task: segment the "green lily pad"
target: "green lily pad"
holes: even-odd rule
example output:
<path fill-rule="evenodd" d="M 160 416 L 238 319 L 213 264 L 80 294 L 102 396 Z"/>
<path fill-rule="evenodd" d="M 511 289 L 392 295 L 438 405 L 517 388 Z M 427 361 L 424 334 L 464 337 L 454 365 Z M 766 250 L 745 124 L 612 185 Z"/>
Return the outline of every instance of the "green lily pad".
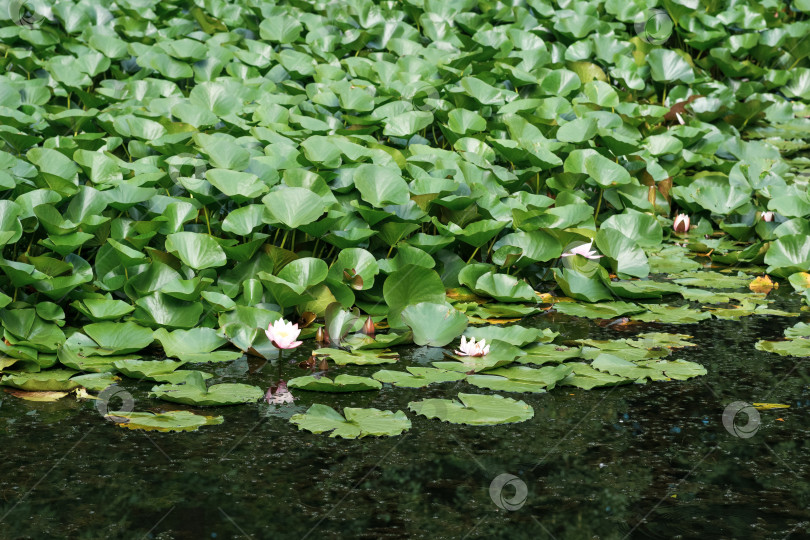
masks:
<path fill-rule="evenodd" d="M 152 343 L 154 339 L 151 330 L 131 322 L 118 323 L 114 322 L 101 322 L 89 324 L 83 327 L 84 332 L 97 343 L 99 347 L 92 349 L 95 353 L 100 355 L 127 354 L 139 351 Z"/>
<path fill-rule="evenodd" d="M 552 341 L 560 334 L 547 328 L 529 328 L 514 324 L 506 326 L 492 325 L 472 328 L 468 328 L 463 334 L 468 338 L 474 337 L 477 340 L 485 339 L 487 342 L 491 343 L 496 340 L 511 344 L 517 347 L 522 347 L 534 343 Z"/>
<path fill-rule="evenodd" d="M 469 375 L 466 381 L 475 386 L 498 391 L 515 392 L 545 392 L 553 389 L 558 382 L 566 378 L 573 369 L 566 364 L 554 366 L 547 366 L 539 368 L 534 368 L 526 366 L 519 366 L 494 369 L 482 374 Z"/>
<path fill-rule="evenodd" d="M 569 315 L 580 317 L 610 319 L 630 314 L 640 313 L 644 311 L 644 307 L 636 304 L 624 302 L 607 302 L 592 304 L 586 304 L 575 302 L 560 302 L 554 305 L 554 309 L 559 312 Z"/>
<path fill-rule="evenodd" d="M 399 359 L 399 354 L 391 351 L 387 349 L 383 350 L 359 350 L 347 351 L 339 349 L 329 348 L 321 348 L 313 351 L 313 355 L 318 356 L 326 356 L 332 359 L 338 365 L 346 365 L 350 364 L 361 365 L 374 365 L 390 363 L 396 363 Z"/>
<path fill-rule="evenodd" d="M 413 388 L 423 388 L 431 384 L 437 383 L 458 381 L 464 379 L 467 375 L 458 372 L 440 369 L 414 366 L 408 366 L 407 372 L 387 370 L 380 370 L 372 375 L 373 378 L 383 383 L 388 383 L 398 387 Z"/>
<path fill-rule="evenodd" d="M 159 413 L 128 411 L 116 411 L 108 413 L 105 417 L 123 427 L 134 430 L 138 429 L 148 431 L 172 432 L 187 431 L 195 431 L 201 427 L 208 425 L 218 425 L 224 423 L 224 418 L 220 416 L 206 416 L 193 413 L 189 411 L 168 411 Z"/>
<path fill-rule="evenodd" d="M 324 376 L 317 377 L 311 376 L 305 376 L 293 378 L 287 382 L 288 388 L 323 392 L 348 392 L 374 390 L 379 390 L 383 385 L 379 382 L 370 378 L 342 374 L 335 377 L 334 381 Z"/>
<path fill-rule="evenodd" d="M 609 374 L 594 368 L 589 364 L 578 362 L 572 362 L 565 364 L 573 370 L 566 378 L 559 382 L 559 386 L 572 386 L 586 390 L 590 390 L 594 388 L 601 387 L 613 386 L 630 383 L 632 380 L 622 376 Z"/>
<path fill-rule="evenodd" d="M 366 409 L 346 407 L 343 415 L 326 405 L 314 404 L 303 414 L 296 414 L 290 418 L 290 422 L 297 425 L 299 429 L 310 431 L 316 434 L 330 432 L 330 437 L 339 437 L 347 439 L 354 439 L 369 436 L 396 436 L 411 428 L 411 422 L 401 410 L 395 412 L 370 408 Z"/>
<path fill-rule="evenodd" d="M 467 326 L 467 317 L 448 303 L 441 304 L 422 302 L 417 304 L 411 305 L 402 310 L 401 315 L 402 321 L 413 331 L 413 340 L 416 345 L 424 346 L 443 347 L 461 335 Z"/>
<path fill-rule="evenodd" d="M 240 383 L 229 383 L 217 384 L 207 388 L 203 376 L 193 373 L 185 378 L 183 383 L 177 384 L 159 385 L 152 388 L 148 396 L 168 401 L 199 406 L 215 406 L 232 405 L 256 402 L 264 396 L 264 392 L 259 387 Z"/>
<path fill-rule="evenodd" d="M 169 332 L 162 328 L 154 331 L 154 338 L 160 342 L 167 356 L 177 358 L 185 362 L 197 362 L 201 363 L 214 362 L 228 362 L 239 358 L 244 354 L 240 351 L 214 351 L 219 347 L 225 344 L 227 340 L 219 336 L 214 329 L 201 327 L 187 330 L 176 330 Z"/>
<path fill-rule="evenodd" d="M 55 369 L 35 373 L 21 372 L 6 372 L 0 381 L 0 385 L 9 386 L 28 391 L 62 391 L 71 390 L 80 386 L 80 384 L 70 379 L 79 372 L 69 370 Z"/>
<path fill-rule="evenodd" d="M 486 395 L 458 393 L 459 401 L 444 399 L 427 399 L 420 401 L 410 402 L 407 407 L 415 413 L 456 424 L 481 425 L 492 425 L 521 422 L 534 417 L 534 411 L 532 407 L 524 402 L 497 395 Z"/>
<path fill-rule="evenodd" d="M 690 308 L 685 306 L 677 307 L 662 305 L 652 305 L 648 304 L 643 306 L 648 310 L 645 312 L 637 315 L 633 315 L 630 319 L 647 322 L 658 322 L 672 324 L 693 324 L 711 318 L 711 314 Z"/>

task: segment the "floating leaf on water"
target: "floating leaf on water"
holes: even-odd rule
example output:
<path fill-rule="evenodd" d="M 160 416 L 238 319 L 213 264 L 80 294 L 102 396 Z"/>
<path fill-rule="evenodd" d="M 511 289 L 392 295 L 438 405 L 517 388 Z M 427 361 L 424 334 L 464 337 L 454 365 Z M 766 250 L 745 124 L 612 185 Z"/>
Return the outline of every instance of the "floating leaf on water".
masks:
<path fill-rule="evenodd" d="M 491 425 L 522 422 L 534 417 L 534 411 L 532 407 L 524 402 L 497 395 L 486 395 L 458 393 L 458 401 L 446 399 L 427 399 L 420 401 L 410 402 L 407 407 L 415 413 L 456 424 L 483 425 Z"/>
<path fill-rule="evenodd" d="M 497 391 L 514 392 L 545 392 L 554 388 L 557 383 L 565 378 L 572 372 L 572 368 L 566 364 L 554 366 L 547 366 L 539 368 L 534 368 L 526 366 L 519 366 L 489 370 L 484 374 L 469 375 L 466 380 L 469 383 L 481 388 L 486 388 Z"/>
<path fill-rule="evenodd" d="M 311 376 L 303 376 L 292 379 L 287 382 L 288 388 L 312 391 L 325 392 L 348 392 L 374 390 L 379 390 L 383 385 L 376 380 L 366 377 L 355 376 L 346 374 L 342 374 L 335 377 L 334 381 L 324 376 L 317 377 Z"/>
<path fill-rule="evenodd" d="M 559 386 L 572 386 L 587 390 L 599 387 L 614 386 L 633 382 L 633 380 L 625 377 L 606 373 L 593 368 L 590 364 L 577 362 L 570 362 L 565 365 L 573 370 L 566 378 L 559 382 Z"/>
<path fill-rule="evenodd" d="M 148 396 L 173 402 L 201 406 L 211 406 L 232 405 L 244 403 L 254 403 L 263 397 L 264 393 L 259 387 L 240 383 L 228 383 L 216 384 L 207 388 L 203 376 L 198 372 L 191 372 L 182 383 L 177 384 L 159 385 L 152 388 Z"/>
<path fill-rule="evenodd" d="M 354 439 L 369 436 L 396 436 L 411 428 L 411 422 L 401 410 L 395 412 L 370 408 L 366 409 L 345 407 L 343 415 L 326 405 L 314 404 L 303 414 L 296 414 L 290 418 L 290 422 L 297 425 L 299 429 L 310 431 L 316 434 L 330 432 L 330 437 L 339 437 L 347 439 Z"/>
<path fill-rule="evenodd" d="M 413 366 L 413 367 L 408 366 L 407 372 L 403 371 L 382 370 L 377 372 L 372 375 L 373 378 L 383 383 L 390 383 L 397 387 L 414 388 L 422 388 L 434 383 L 451 382 L 458 381 L 463 379 L 467 376 L 461 372 L 432 368 Z"/>
<path fill-rule="evenodd" d="M 770 403 L 752 403 L 753 407 L 758 410 L 764 410 L 783 409 L 790 408 L 790 405 L 786 404 Z"/>
<path fill-rule="evenodd" d="M 636 304 L 624 302 L 606 302 L 591 304 L 567 302 L 563 303 L 555 304 L 554 309 L 565 314 L 579 317 L 611 319 L 625 315 L 644 312 L 644 306 L 640 306 Z"/>
<path fill-rule="evenodd" d="M 70 392 L 52 391 L 28 391 L 10 388 L 5 388 L 5 392 L 10 394 L 15 397 L 29 401 L 42 402 L 54 402 L 68 395 Z"/>
<path fill-rule="evenodd" d="M 477 340 L 484 339 L 490 343 L 494 340 L 502 341 L 518 347 L 522 347 L 533 343 L 554 341 L 552 340 L 560 334 L 547 328 L 529 328 L 518 325 L 511 325 L 507 326 L 488 326 L 471 328 L 467 328 L 464 334 L 467 338 L 473 337 Z"/>
<path fill-rule="evenodd" d="M 108 413 L 105 417 L 122 427 L 134 430 L 138 429 L 148 431 L 170 432 L 175 431 L 195 431 L 201 427 L 208 425 L 218 425 L 224 423 L 224 418 L 220 416 L 205 416 L 186 411 L 167 411 L 162 413 L 117 411 Z"/>
<path fill-rule="evenodd" d="M 691 324 L 711 318 L 711 314 L 697 310 L 684 306 L 678 307 L 663 305 L 652 305 L 648 304 L 643 306 L 648 310 L 646 312 L 632 316 L 633 320 L 648 322 L 657 322 L 671 324 Z"/>
<path fill-rule="evenodd" d="M 338 365 L 346 365 L 350 364 L 363 365 L 374 365 L 379 364 L 394 363 L 399 360 L 399 354 L 388 349 L 382 350 L 363 350 L 345 351 L 340 349 L 328 348 L 321 348 L 313 351 L 313 356 L 326 356 L 332 359 Z"/>

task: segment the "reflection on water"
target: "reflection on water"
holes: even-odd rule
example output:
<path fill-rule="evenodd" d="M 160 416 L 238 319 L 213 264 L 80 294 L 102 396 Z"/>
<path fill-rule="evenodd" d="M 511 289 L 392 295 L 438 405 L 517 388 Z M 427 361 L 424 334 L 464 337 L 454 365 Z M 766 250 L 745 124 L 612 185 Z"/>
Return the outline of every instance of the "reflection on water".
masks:
<path fill-rule="evenodd" d="M 0 415 L 4 455 L 0 487 L 0 538 L 158 538 L 165 539 L 242 538 L 562 538 L 803 538 L 810 532 L 810 468 L 808 362 L 757 351 L 753 346 L 757 339 L 775 339 L 798 319 L 750 317 L 737 322 L 713 321 L 687 326 L 660 326 L 661 331 L 693 334 L 700 347 L 683 350 L 673 356 L 703 363 L 710 374 L 688 382 L 652 383 L 588 391 L 564 388 L 545 394 L 519 396 L 535 408 L 535 418 L 520 424 L 492 427 L 454 426 L 410 414 L 414 427 L 402 437 L 345 441 L 299 431 L 283 418 L 258 405 L 205 410 L 225 416 L 225 423 L 192 433 L 168 434 L 125 430 L 101 420 L 92 402 L 31 403 L 1 394 Z M 296 392 L 301 411 L 312 403 L 405 410 L 409 400 L 483 391 L 460 382 L 413 390 L 384 387 L 382 391 L 335 395 Z M 787 403 L 792 408 L 760 412 L 759 424 L 751 438 L 735 437 L 722 424 L 723 409 L 733 401 Z M 585 320 L 543 315 L 525 322 L 561 330 L 565 339 L 628 337 Z M 216 370 L 215 382 L 248 382 L 267 387 L 277 374 L 277 365 L 243 361 Z M 150 385 L 125 381 L 140 411 L 183 408 L 146 398 Z M 438 351 L 415 348 L 402 354 L 402 364 L 428 363 Z M 518 478 L 502 488 L 490 496 L 492 481 L 505 472 Z M 303 373 L 286 359 L 281 368 L 286 379 Z M 372 374 L 378 367 L 346 367 L 341 372 Z M 525 502 L 520 500 L 520 483 L 525 484 Z M 307 353 L 299 350 L 293 360 L 302 360 Z"/>

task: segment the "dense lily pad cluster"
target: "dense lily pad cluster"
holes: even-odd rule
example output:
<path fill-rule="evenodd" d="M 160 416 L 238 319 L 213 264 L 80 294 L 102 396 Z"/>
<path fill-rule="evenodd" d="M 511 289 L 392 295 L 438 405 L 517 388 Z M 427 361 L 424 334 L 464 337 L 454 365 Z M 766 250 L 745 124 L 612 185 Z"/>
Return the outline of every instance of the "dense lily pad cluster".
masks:
<path fill-rule="evenodd" d="M 31 391 L 102 390 L 119 375 L 156 382 L 154 397 L 196 405 L 252 402 L 264 393 L 251 384 L 207 385 L 207 372 L 182 368 L 188 363 L 229 362 L 245 354 L 272 356 L 266 329 L 281 318 L 300 323 L 306 340 L 320 327 L 331 347 L 314 353 L 338 365 L 395 363 L 397 344 L 447 346 L 460 336 L 487 340 L 488 354 L 439 362 L 437 369 L 477 373 L 471 382 L 483 388 L 551 388 L 560 381 L 595 378 L 605 382 L 669 378 L 666 373 L 699 374 L 700 370 L 604 353 L 587 365 L 533 372 L 507 364 L 527 355 L 521 348 L 556 338 L 526 329 L 468 329 L 494 319 L 519 319 L 539 312 L 546 303 L 569 315 L 641 322 L 685 323 L 758 314 L 792 315 L 768 308 L 764 292 L 723 294 L 706 288 L 745 288 L 763 270 L 788 282 L 810 302 L 810 232 L 804 135 L 810 127 L 809 3 L 663 1 L 657 9 L 650 0 L 480 2 L 469 0 L 238 2 L 116 1 L 38 2 L 25 17 L 0 8 L 0 250 L 1 384 Z M 298 425 L 356 434 L 378 434 L 365 426 L 389 416 L 318 409 Z M 292 388 L 339 391 L 374 389 L 377 381 L 341 377 L 296 381 Z M 379 372 L 375 379 L 401 386 L 457 380 L 442 371 Z M 646 302 L 679 294 L 686 302 L 740 304 L 702 309 Z M 440 418 L 459 418 L 456 400 L 440 415 L 436 403 L 410 407 Z M 707 263 L 747 267 L 753 273 L 696 272 Z M 368 316 L 389 333 L 356 336 Z"/>

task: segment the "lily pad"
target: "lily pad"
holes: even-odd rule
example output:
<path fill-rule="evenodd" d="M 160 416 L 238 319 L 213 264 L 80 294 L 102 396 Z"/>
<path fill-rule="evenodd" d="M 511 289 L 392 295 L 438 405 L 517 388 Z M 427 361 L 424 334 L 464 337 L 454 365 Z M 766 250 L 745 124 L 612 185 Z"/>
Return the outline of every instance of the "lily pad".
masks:
<path fill-rule="evenodd" d="M 423 388 L 431 384 L 437 383 L 458 381 L 464 379 L 467 375 L 459 372 L 440 369 L 414 366 L 408 366 L 406 372 L 400 371 L 382 370 L 377 372 L 372 375 L 373 378 L 383 383 L 390 383 L 397 387 L 414 388 Z"/>
<path fill-rule="evenodd" d="M 122 427 L 134 430 L 156 431 L 165 432 L 194 431 L 206 425 L 218 425 L 224 423 L 224 418 L 220 416 L 206 416 L 193 413 L 189 411 L 168 411 L 160 413 L 126 411 L 108 412 L 105 418 L 113 421 Z"/>
<path fill-rule="evenodd" d="M 335 377 L 334 381 L 324 376 L 316 377 L 310 375 L 291 379 L 287 383 L 288 388 L 322 392 L 348 392 L 374 390 L 379 390 L 383 385 L 379 382 L 370 378 L 342 374 Z"/>
<path fill-rule="evenodd" d="M 326 356 L 332 359 L 338 365 L 346 365 L 350 364 L 361 365 L 376 365 L 381 364 L 394 363 L 399 360 L 399 354 L 391 351 L 387 349 L 383 350 L 360 350 L 346 351 L 341 349 L 327 348 L 321 348 L 313 351 L 313 355 L 318 356 Z"/>
<path fill-rule="evenodd" d="M 410 402 L 407 407 L 415 413 L 456 424 L 481 425 L 492 425 L 521 422 L 530 419 L 535 415 L 532 407 L 524 402 L 497 395 L 486 395 L 458 393 L 458 400 L 438 399 L 427 399 L 420 401 Z"/>
<path fill-rule="evenodd" d="M 310 407 L 305 414 L 296 414 L 290 418 L 290 422 L 297 425 L 299 429 L 310 431 L 316 434 L 330 432 L 330 437 L 339 437 L 347 439 L 354 439 L 369 436 L 396 436 L 411 428 L 411 422 L 401 410 L 395 412 L 370 408 L 366 409 L 345 407 L 343 415 L 326 405 L 316 404 Z"/>

